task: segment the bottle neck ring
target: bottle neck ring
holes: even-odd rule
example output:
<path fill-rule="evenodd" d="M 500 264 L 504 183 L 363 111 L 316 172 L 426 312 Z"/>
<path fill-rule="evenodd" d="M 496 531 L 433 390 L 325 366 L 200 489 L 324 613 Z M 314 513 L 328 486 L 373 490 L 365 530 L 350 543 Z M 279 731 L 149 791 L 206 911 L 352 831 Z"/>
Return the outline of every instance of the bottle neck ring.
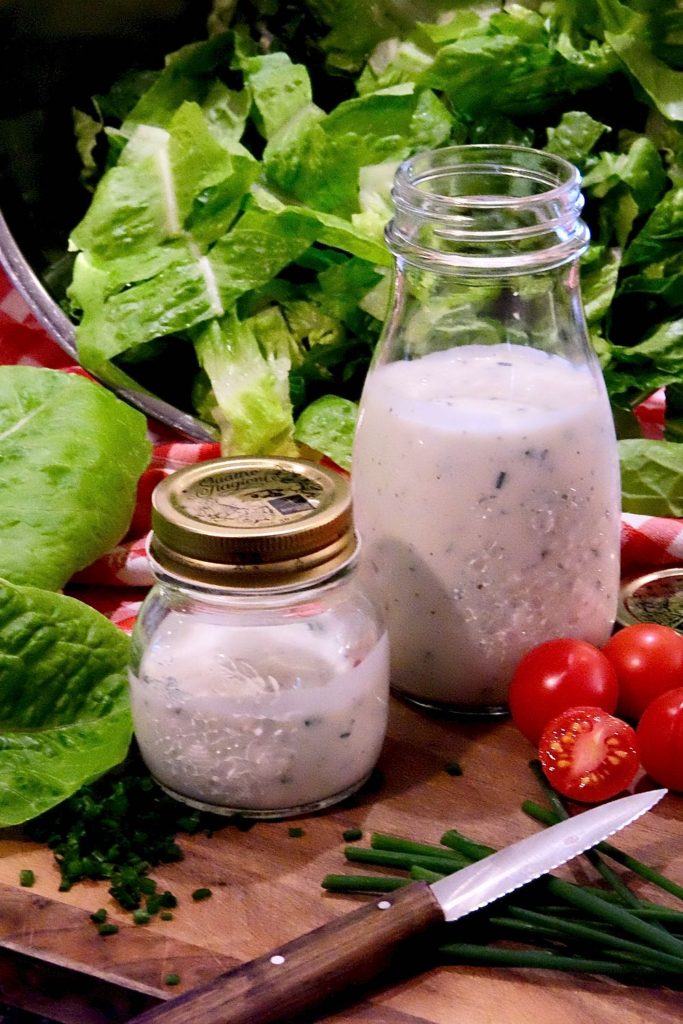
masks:
<path fill-rule="evenodd" d="M 577 259 L 587 248 L 590 232 L 580 216 L 583 205 L 579 172 L 571 163 L 553 154 L 520 146 L 471 145 L 421 152 L 403 162 L 397 170 L 392 191 L 395 213 L 386 230 L 386 244 L 397 259 L 424 270 L 473 276 L 506 276 L 552 269 Z"/>

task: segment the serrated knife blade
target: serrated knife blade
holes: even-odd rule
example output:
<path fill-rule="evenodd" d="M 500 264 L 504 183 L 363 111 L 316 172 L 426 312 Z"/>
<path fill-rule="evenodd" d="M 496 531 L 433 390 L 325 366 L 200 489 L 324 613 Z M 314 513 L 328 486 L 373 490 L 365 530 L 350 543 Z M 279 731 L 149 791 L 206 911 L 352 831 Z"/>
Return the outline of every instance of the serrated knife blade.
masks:
<path fill-rule="evenodd" d="M 456 920 L 479 909 L 561 865 L 633 822 L 660 801 L 667 791 L 657 790 L 629 796 L 585 811 L 433 883 L 415 882 L 236 968 L 203 985 L 142 1014 L 127 1024 L 268 1024 L 294 1020 L 335 995 L 370 980 L 389 965 L 400 945 L 446 921 Z"/>
<path fill-rule="evenodd" d="M 536 833 L 429 886 L 439 903 L 447 921 L 454 921 L 479 909 L 565 863 L 607 838 L 647 812 L 666 794 L 667 790 L 656 790 L 624 797 L 616 801 L 592 808 L 557 824 L 544 832 Z"/>

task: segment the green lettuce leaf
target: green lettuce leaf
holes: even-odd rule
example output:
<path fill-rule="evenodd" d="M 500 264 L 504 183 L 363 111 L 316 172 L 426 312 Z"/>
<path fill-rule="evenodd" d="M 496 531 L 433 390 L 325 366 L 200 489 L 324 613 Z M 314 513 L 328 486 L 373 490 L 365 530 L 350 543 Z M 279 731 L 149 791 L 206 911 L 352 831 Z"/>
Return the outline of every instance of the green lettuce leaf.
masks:
<path fill-rule="evenodd" d="M 440 14 L 444 14 L 459 6 L 477 6 L 468 0 L 466 4 L 461 0 L 411 0 L 410 5 L 397 0 L 377 0 L 370 5 L 364 0 L 309 0 L 308 7 L 331 29 L 321 43 L 331 67 L 348 71 L 358 70 L 375 45 L 383 39 L 403 35 L 418 21 L 434 21 Z"/>
<path fill-rule="evenodd" d="M 497 111 L 502 114 L 525 116 L 548 109 L 563 96 L 601 85 L 614 70 L 616 63 L 612 50 L 595 39 L 584 39 L 566 30 L 558 37 L 554 20 L 516 4 L 505 11 L 481 18 L 475 28 L 468 22 L 454 23 L 455 33 L 449 38 L 449 24 L 432 36 L 440 42 L 431 66 L 418 77 L 419 84 L 445 93 L 454 109 L 476 116 L 489 110 L 493 96 Z"/>
<path fill-rule="evenodd" d="M 683 517 L 683 444 L 675 442 L 640 439 L 625 439 L 618 442 L 621 468 L 623 511 L 641 515 Z"/>
<path fill-rule="evenodd" d="M 361 167 L 405 158 L 417 149 L 439 146 L 447 140 L 450 132 L 451 120 L 446 108 L 432 92 L 409 84 L 341 102 L 327 116 L 312 106 L 305 108 L 270 140 L 264 152 L 264 169 L 268 183 L 282 194 L 321 211 L 332 212 L 346 218 L 359 211 L 359 176 Z"/>
<path fill-rule="evenodd" d="M 211 249 L 208 257 L 223 306 L 226 310 L 244 293 L 266 283 L 308 249 L 318 233 L 317 225 L 313 219 L 295 209 L 281 207 L 276 210 L 266 210 L 250 204 L 236 224 Z"/>
<path fill-rule="evenodd" d="M 250 90 L 256 115 L 254 119 L 260 131 L 266 139 L 270 138 L 302 109 L 312 103 L 311 83 L 308 72 L 305 67 L 293 63 L 285 53 L 277 52 L 271 54 L 249 57 L 242 62 L 247 87 Z"/>
<path fill-rule="evenodd" d="M 132 733 L 126 674 L 129 638 L 97 612 L 75 599 L 30 587 L 18 587 L 0 579 L 0 827 L 14 825 L 36 817 L 125 759 Z"/>
<path fill-rule="evenodd" d="M 619 57 L 662 114 L 672 121 L 683 121 L 683 71 L 670 67 L 654 53 L 651 43 L 651 23 L 658 19 L 657 3 L 649 12 L 645 4 L 642 10 L 636 10 L 616 0 L 596 0 L 605 24 L 605 40 Z"/>
<path fill-rule="evenodd" d="M 211 385 L 211 390 L 205 394 L 201 412 L 220 426 L 224 451 L 226 455 L 293 454 L 295 450 L 292 443 L 293 419 L 288 390 L 288 376 L 291 363 L 288 349 L 277 351 L 271 346 L 265 351 L 261 348 L 252 320 L 240 321 L 234 313 L 229 313 L 221 320 L 214 320 L 199 333 L 196 339 L 196 349 L 199 361 Z"/>
<path fill-rule="evenodd" d="M 604 132 L 608 130 L 609 126 L 592 118 L 588 113 L 581 111 L 569 111 L 563 114 L 557 126 L 547 128 L 548 141 L 545 148 L 549 151 L 573 163 L 577 166 L 583 168 L 587 158 Z"/>
<path fill-rule="evenodd" d="M 590 325 L 600 322 L 609 310 L 616 291 L 620 266 L 620 253 L 618 249 L 595 245 L 591 245 L 581 262 L 581 290 L 585 316 Z"/>
<path fill-rule="evenodd" d="M 657 263 L 671 256 L 679 255 L 683 244 L 683 186 L 668 191 L 657 205 L 640 231 L 630 243 L 624 255 L 624 265 L 653 263 Z"/>
<path fill-rule="evenodd" d="M 69 292 L 73 308 L 79 307 L 84 311 L 77 332 L 79 357 L 85 367 L 96 373 L 102 362 L 154 339 L 181 331 L 221 314 L 223 309 L 211 265 L 206 257 L 202 257 L 187 240 L 180 241 L 147 254 L 138 262 L 140 280 L 131 280 L 128 285 L 116 287 L 122 265 L 115 261 L 102 270 L 88 260 L 86 253 L 79 253 L 74 268 L 74 277 Z M 155 273 L 148 277 L 143 276 L 143 267 L 155 266 Z"/>
<path fill-rule="evenodd" d="M 57 590 L 78 570 L 93 562 L 122 538 L 133 513 L 138 478 L 149 460 L 151 446 L 146 437 L 146 418 L 102 387 L 80 376 L 26 366 L 0 366 L 0 576 L 13 582 Z"/>
<path fill-rule="evenodd" d="M 379 232 L 374 221 L 370 227 L 363 223 L 357 222 L 355 214 L 349 220 L 331 213 L 315 209 L 303 203 L 285 203 L 271 191 L 259 185 L 255 185 L 251 190 L 250 203 L 265 211 L 295 215 L 300 221 L 307 221 L 314 225 L 314 234 L 316 241 L 362 258 L 370 263 L 390 267 L 392 262 L 391 256 L 381 237 L 382 224 Z"/>
<path fill-rule="evenodd" d="M 333 395 L 324 395 L 309 405 L 296 421 L 295 432 L 295 439 L 330 458 L 338 465 L 347 470 L 351 470 L 352 450 L 353 440 L 358 412 L 358 403 Z"/>
<path fill-rule="evenodd" d="M 216 82 L 221 80 L 220 75 L 231 67 L 235 56 L 235 36 L 231 31 L 216 35 L 207 41 L 188 45 L 168 56 L 163 71 L 154 77 L 151 86 L 144 91 L 126 117 L 121 128 L 128 135 L 136 125 L 151 125 L 163 128 L 167 127 L 181 104 L 190 101 L 207 108 L 209 112 L 216 109 Z"/>

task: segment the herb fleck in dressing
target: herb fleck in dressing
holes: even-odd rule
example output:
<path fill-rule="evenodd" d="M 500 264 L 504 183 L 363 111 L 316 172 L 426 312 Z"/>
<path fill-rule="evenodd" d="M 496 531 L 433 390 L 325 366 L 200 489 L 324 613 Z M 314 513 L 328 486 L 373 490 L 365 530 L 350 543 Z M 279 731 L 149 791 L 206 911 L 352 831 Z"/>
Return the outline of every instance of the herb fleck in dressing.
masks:
<path fill-rule="evenodd" d="M 336 795 L 364 781 L 376 763 L 385 734 L 388 705 L 387 679 L 388 641 L 385 633 L 364 659 L 357 661 L 339 642 L 335 629 L 312 628 L 304 619 L 273 627 L 227 626 L 223 623 L 192 622 L 180 612 L 171 612 L 143 655 L 138 675 L 130 674 L 131 698 L 137 738 L 151 772 L 166 789 L 200 803 L 239 810 L 264 811 L 306 806 Z"/>
<path fill-rule="evenodd" d="M 588 368 L 525 346 L 499 344 L 488 346 L 473 345 L 379 366 L 367 377 L 354 453 L 354 507 L 366 569 L 375 576 L 388 618 L 394 688 L 429 702 L 465 705 L 505 704 L 510 675 L 521 655 L 541 641 L 557 635 L 582 637 L 600 645 L 607 640 L 614 620 L 619 580 L 619 481 L 612 419 L 599 376 Z"/>

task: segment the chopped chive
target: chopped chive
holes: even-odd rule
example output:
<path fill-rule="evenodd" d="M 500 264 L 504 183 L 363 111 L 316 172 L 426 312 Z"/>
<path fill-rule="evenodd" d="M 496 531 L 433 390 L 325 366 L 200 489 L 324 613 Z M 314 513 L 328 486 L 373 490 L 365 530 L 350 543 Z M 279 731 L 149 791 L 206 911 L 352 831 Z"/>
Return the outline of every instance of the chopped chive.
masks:
<path fill-rule="evenodd" d="M 170 921 L 174 919 L 174 916 L 172 912 L 167 910 L 163 910 L 159 915 L 160 919 L 163 921 Z"/>
<path fill-rule="evenodd" d="M 118 925 L 108 922 L 102 922 L 98 927 L 98 931 L 100 935 L 104 936 L 113 935 L 118 933 L 119 929 Z"/>
<path fill-rule="evenodd" d="M 32 887 L 35 883 L 35 875 L 32 869 L 22 869 L 19 874 L 20 886 L 23 887 Z"/>
<path fill-rule="evenodd" d="M 168 986 L 177 986 L 180 982 L 180 976 L 176 973 L 167 973 L 164 978 L 164 983 Z"/>
<path fill-rule="evenodd" d="M 192 892 L 191 897 L 195 902 L 206 900 L 212 896 L 212 890 L 207 887 L 200 887 Z"/>
<path fill-rule="evenodd" d="M 463 770 L 459 763 L 455 762 L 449 762 L 445 768 L 445 772 L 449 775 L 455 777 L 459 777 L 463 775 Z"/>
<path fill-rule="evenodd" d="M 141 909 L 136 909 L 133 913 L 133 922 L 137 925 L 143 925 L 149 923 L 151 919 L 152 915 L 148 911 Z"/>
<path fill-rule="evenodd" d="M 356 827 L 352 827 L 347 829 L 342 833 L 342 837 L 345 842 L 352 842 L 357 841 L 363 838 L 363 832 L 360 828 Z"/>
<path fill-rule="evenodd" d="M 300 838 L 304 836 L 305 832 L 303 828 L 299 827 L 290 827 L 288 830 L 289 837 L 294 838 Z"/>
<path fill-rule="evenodd" d="M 106 909 L 101 908 L 91 914 L 90 917 L 91 921 L 97 924 L 100 924 L 106 921 L 108 914 Z"/>

